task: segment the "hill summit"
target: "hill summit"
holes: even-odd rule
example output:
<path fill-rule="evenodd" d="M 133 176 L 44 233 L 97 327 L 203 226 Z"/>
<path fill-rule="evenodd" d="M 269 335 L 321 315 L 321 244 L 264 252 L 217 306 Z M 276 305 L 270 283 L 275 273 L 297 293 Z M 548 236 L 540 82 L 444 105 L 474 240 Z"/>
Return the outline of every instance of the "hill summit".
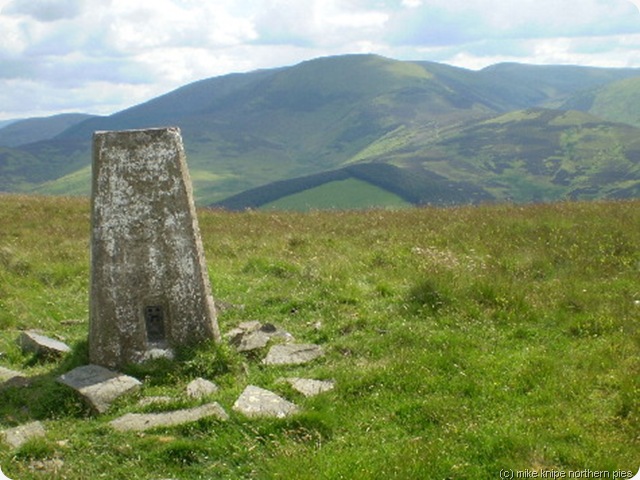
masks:
<path fill-rule="evenodd" d="M 92 132 L 173 125 L 181 127 L 198 204 L 238 209 L 264 207 L 291 208 L 396 206 L 406 204 L 454 204 L 493 201 L 546 201 L 570 198 L 623 198 L 640 196 L 640 132 L 633 102 L 624 100 L 640 95 L 640 69 L 609 69 L 585 67 L 500 64 L 476 72 L 433 62 L 399 61 L 374 55 L 349 55 L 311 60 L 290 67 L 227 75 L 195 82 L 152 100 L 107 117 L 75 118 L 65 129 L 27 143 L 2 142 L 4 129 L 0 129 L 0 190 L 62 194 L 88 194 L 90 186 L 90 145 Z"/>

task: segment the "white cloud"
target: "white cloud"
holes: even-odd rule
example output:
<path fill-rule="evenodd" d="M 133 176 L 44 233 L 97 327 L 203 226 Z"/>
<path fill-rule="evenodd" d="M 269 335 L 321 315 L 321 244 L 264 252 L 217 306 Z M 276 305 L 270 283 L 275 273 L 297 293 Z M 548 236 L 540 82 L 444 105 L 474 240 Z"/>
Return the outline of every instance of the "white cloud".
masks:
<path fill-rule="evenodd" d="M 80 14 L 85 7 L 85 0 L 12 0 L 3 9 L 4 13 L 8 14 L 29 16 L 41 22 L 52 22 L 64 19 L 73 18 Z"/>
<path fill-rule="evenodd" d="M 501 61 L 540 63 L 572 63 L 608 66 L 640 66 L 640 18 L 637 0 L 521 0 L 517 3 L 497 0 L 173 0 L 0 0 L 0 95 L 0 118 L 30 116 L 35 112 L 82 111 L 101 113 L 126 107 L 201 78 L 233 72 L 288 65 L 319 56 L 371 52 L 402 59 L 433 60 L 474 68 Z"/>
<path fill-rule="evenodd" d="M 634 5 L 635 5 L 639 12 L 640 14 L 640 0 L 628 0 Z"/>
<path fill-rule="evenodd" d="M 370 36 L 382 31 L 390 16 L 385 10 L 369 7 L 361 4 L 371 2 L 362 2 L 338 0 L 310 0 L 303 2 L 296 0 L 264 0 L 255 11 L 253 16 L 259 36 L 255 43 L 266 44 L 291 44 L 308 47 L 319 46 L 330 47 L 337 44 L 343 44 L 361 40 L 368 40 Z"/>

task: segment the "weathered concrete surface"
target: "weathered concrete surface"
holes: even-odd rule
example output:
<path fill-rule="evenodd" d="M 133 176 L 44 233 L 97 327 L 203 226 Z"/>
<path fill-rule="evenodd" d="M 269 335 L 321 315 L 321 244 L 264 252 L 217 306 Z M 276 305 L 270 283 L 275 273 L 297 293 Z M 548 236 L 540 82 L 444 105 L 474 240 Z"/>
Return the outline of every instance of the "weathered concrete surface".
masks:
<path fill-rule="evenodd" d="M 111 371 L 103 367 L 95 365 L 89 365 L 77 368 L 59 377 L 57 381 L 77 391 L 90 406 L 94 410 L 98 413 L 104 413 L 116 399 L 123 395 L 137 391 L 142 385 L 140 381 L 132 377 Z"/>
<path fill-rule="evenodd" d="M 11 447 L 16 449 L 20 447 L 28 441 L 35 438 L 44 437 L 46 433 L 44 426 L 38 421 L 2 431 L 2 437 L 5 443 L 6 443 Z"/>
<path fill-rule="evenodd" d="M 249 417 L 267 417 L 284 418 L 299 411 L 299 407 L 274 393 L 256 386 L 246 386 L 243 392 L 233 405 L 233 410 L 237 411 Z"/>
<path fill-rule="evenodd" d="M 91 363 L 113 368 L 145 360 L 148 350 L 164 349 L 211 339 L 220 339 L 204 256 L 180 131 L 174 128 L 115 132 L 98 132 L 94 133 L 93 160 L 90 321 L 89 346 Z"/>
<path fill-rule="evenodd" d="M 298 365 L 308 363 L 324 355 L 323 347 L 313 344 L 281 344 L 272 346 L 262 363 L 266 365 Z"/>
<path fill-rule="evenodd" d="M 307 397 L 311 397 L 335 389 L 335 382 L 330 380 L 324 380 L 326 381 L 293 377 L 292 377 L 284 380 L 290 384 L 292 388 Z"/>
<path fill-rule="evenodd" d="M 46 357 L 58 357 L 70 352 L 71 350 L 69 346 L 63 342 L 47 337 L 35 331 L 23 331 L 19 337 L 18 342 L 23 352 L 28 353 L 33 353 L 39 356 Z"/>
<path fill-rule="evenodd" d="M 110 422 L 111 427 L 119 431 L 143 431 L 160 427 L 168 427 L 180 425 L 197 421 L 204 418 L 215 417 L 220 420 L 225 421 L 228 419 L 228 415 L 218 403 L 216 402 L 194 408 L 169 412 L 150 414 L 127 414 L 117 419 Z"/>
<path fill-rule="evenodd" d="M 216 384 L 212 382 L 202 378 L 197 378 L 188 384 L 186 390 L 188 396 L 195 399 L 199 399 L 216 393 L 218 392 L 219 388 Z"/>

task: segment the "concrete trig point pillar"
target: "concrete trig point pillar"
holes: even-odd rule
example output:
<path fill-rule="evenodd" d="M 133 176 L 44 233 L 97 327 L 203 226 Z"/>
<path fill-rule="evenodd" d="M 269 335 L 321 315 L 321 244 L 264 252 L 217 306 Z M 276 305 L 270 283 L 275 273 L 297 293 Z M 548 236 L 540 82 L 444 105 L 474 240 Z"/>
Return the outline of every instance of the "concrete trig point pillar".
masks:
<path fill-rule="evenodd" d="M 219 334 L 193 199 L 180 132 L 178 128 L 99 132 L 94 133 L 93 158 L 91 266 L 89 349 L 91 363 L 111 367 L 140 362 L 152 356 L 157 349 L 166 350 L 211 339 L 219 340 Z"/>

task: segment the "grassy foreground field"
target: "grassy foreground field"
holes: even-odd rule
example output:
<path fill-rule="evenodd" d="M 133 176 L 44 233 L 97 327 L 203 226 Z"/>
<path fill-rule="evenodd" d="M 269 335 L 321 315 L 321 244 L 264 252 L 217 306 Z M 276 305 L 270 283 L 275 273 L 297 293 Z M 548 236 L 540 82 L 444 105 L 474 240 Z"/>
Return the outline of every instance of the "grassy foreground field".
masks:
<path fill-rule="evenodd" d="M 141 434 L 113 432 L 107 422 L 128 412 L 141 411 L 135 396 L 118 401 L 106 415 L 94 417 L 70 390 L 54 383 L 57 375 L 86 362 L 88 285 L 89 207 L 87 200 L 0 195 L 0 366 L 20 370 L 36 377 L 30 389 L 0 391 L 0 430 L 38 419 L 47 427 L 47 436 L 14 450 L 0 444 L 0 466 L 10 479 L 217 479 L 380 479 L 498 479 L 503 468 L 519 472 L 610 472 L 637 472 L 640 462 L 640 201 L 516 206 L 490 206 L 390 211 L 288 213 L 199 211 L 199 217 L 215 298 L 234 306 L 221 312 L 219 322 L 223 333 L 242 320 L 270 321 L 288 329 L 300 341 L 322 343 L 328 355 L 307 367 L 266 368 L 224 346 L 210 345 L 179 353 L 179 362 L 154 364 L 126 370 L 145 382 L 141 395 L 180 395 L 189 381 L 201 375 L 217 382 L 222 390 L 214 397 L 231 415 L 229 422 L 208 421 Z M 305 412 L 286 420 L 247 420 L 230 409 L 247 383 L 276 391 L 302 406 Z M 30 328 L 62 338 L 74 348 L 73 354 L 59 361 L 37 361 L 22 354 L 15 342 L 20 330 Z M 337 380 L 336 390 L 307 400 L 276 381 L 284 375 Z M 199 402 L 184 400 L 170 406 L 191 406 Z"/>

